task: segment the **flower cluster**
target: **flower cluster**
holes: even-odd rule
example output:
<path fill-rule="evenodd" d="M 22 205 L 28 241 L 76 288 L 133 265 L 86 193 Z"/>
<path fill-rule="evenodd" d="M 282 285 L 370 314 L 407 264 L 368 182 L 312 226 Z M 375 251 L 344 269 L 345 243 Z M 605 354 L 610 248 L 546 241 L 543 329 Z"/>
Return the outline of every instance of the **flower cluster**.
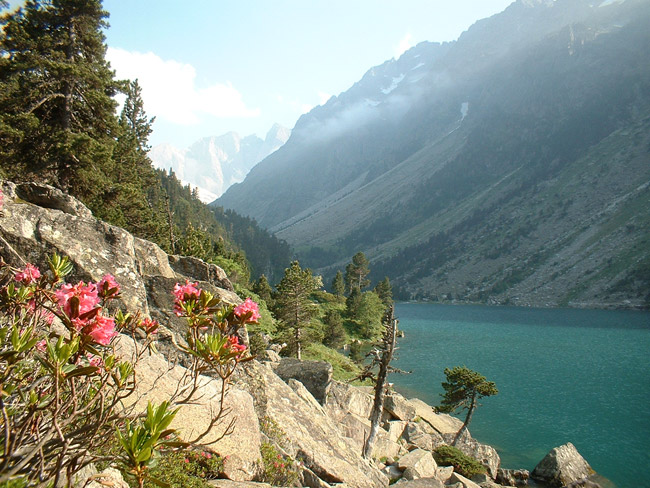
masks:
<path fill-rule="evenodd" d="M 16 281 L 21 283 L 25 285 L 29 285 L 37 281 L 41 276 L 40 270 L 35 266 L 29 263 L 27 263 L 23 269 L 15 273 L 14 278 Z"/>
<path fill-rule="evenodd" d="M 172 292 L 175 298 L 174 303 L 174 310 L 177 316 L 182 316 L 185 312 L 184 305 L 191 301 L 195 301 L 199 299 L 201 291 L 198 287 L 198 283 L 192 283 L 188 280 L 186 280 L 186 285 L 181 285 L 177 282 Z"/>
<path fill-rule="evenodd" d="M 244 321 L 254 323 L 258 321 L 261 317 L 257 303 L 253 301 L 248 297 L 243 303 L 235 307 L 233 311 L 235 315 Z"/>
<path fill-rule="evenodd" d="M 117 333 L 115 329 L 115 319 L 103 316 L 100 302 L 102 298 L 115 298 L 119 292 L 119 286 L 111 275 L 106 275 L 97 284 L 80 282 L 75 285 L 64 283 L 55 293 L 56 300 L 61 310 L 65 314 L 76 331 L 81 334 L 84 339 L 103 345 L 108 345 L 111 340 Z"/>

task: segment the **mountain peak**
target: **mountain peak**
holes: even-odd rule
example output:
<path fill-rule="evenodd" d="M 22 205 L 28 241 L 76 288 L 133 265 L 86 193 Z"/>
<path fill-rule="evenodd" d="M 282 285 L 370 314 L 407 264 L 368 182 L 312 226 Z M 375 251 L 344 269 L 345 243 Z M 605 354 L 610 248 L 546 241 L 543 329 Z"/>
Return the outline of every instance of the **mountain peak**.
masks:
<path fill-rule="evenodd" d="M 201 138 L 186 149 L 180 150 L 169 144 L 160 144 L 151 149 L 149 155 L 154 165 L 158 168 L 167 169 L 171 168 L 182 182 L 198 188 L 200 197 L 206 204 L 217 198 L 233 184 L 242 181 L 253 166 L 283 145 L 289 137 L 291 131 L 278 124 L 273 124 L 264 141 L 254 134 L 242 138 L 237 132 L 231 131 L 221 135 Z"/>

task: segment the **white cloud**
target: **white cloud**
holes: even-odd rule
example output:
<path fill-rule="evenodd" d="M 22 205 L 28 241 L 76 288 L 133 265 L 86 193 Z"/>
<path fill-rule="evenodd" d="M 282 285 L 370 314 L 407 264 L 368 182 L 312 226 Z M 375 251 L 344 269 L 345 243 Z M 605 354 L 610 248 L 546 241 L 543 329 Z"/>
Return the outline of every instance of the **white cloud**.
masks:
<path fill-rule="evenodd" d="M 411 34 L 407 33 L 400 41 L 394 50 L 396 59 L 400 57 L 402 54 L 413 46 L 413 39 Z"/>
<path fill-rule="evenodd" d="M 201 115 L 210 115 L 216 117 L 256 117 L 260 115 L 260 108 L 251 109 L 246 106 L 241 95 L 230 82 L 214 84 L 205 88 L 198 88 L 195 83 L 196 71 L 192 65 L 171 60 L 164 60 L 153 53 L 130 52 L 122 49 L 108 47 L 107 57 L 118 78 L 129 79 L 137 79 L 142 89 L 145 109 L 149 115 L 174 123 L 184 125 L 199 124 Z"/>

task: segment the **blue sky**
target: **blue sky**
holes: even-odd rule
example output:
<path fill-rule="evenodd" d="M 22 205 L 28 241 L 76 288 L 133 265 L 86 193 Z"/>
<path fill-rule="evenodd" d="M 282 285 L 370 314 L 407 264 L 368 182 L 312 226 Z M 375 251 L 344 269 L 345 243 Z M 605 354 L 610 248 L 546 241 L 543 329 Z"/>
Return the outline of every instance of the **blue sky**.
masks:
<path fill-rule="evenodd" d="M 409 47 L 426 40 L 441 42 L 454 40 L 475 21 L 502 11 L 511 0 L 201 0 L 186 2 L 166 0 L 104 0 L 104 7 L 110 14 L 110 27 L 106 33 L 109 59 L 119 78 L 140 79 L 146 111 L 157 119 L 149 142 L 154 145 L 164 142 L 183 148 L 202 137 L 222 134 L 232 130 L 244 136 L 254 133 L 263 137 L 275 121 L 291 129 L 301 114 L 346 90 L 369 69 L 399 55 Z"/>

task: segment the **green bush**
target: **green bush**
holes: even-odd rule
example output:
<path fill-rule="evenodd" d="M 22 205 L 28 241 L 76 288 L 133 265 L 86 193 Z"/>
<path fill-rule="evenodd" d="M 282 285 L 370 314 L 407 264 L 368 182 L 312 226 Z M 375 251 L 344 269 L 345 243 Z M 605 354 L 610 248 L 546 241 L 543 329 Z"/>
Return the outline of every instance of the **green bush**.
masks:
<path fill-rule="evenodd" d="M 151 471 L 151 477 L 168 484 L 173 487 L 194 488 L 206 488 L 212 486 L 206 481 L 218 478 L 223 471 L 223 459 L 219 456 L 206 451 L 192 450 L 181 450 L 168 452 L 160 458 L 157 464 Z M 146 482 L 145 487 L 151 486 L 152 488 L 156 486 L 153 482 Z"/>
<path fill-rule="evenodd" d="M 264 441 L 261 446 L 263 472 L 259 481 L 265 482 L 275 486 L 292 486 L 298 480 L 297 463 L 291 458 L 282 454 L 273 444 Z"/>
<path fill-rule="evenodd" d="M 463 476 L 470 478 L 475 475 L 485 473 L 488 469 L 475 459 L 465 454 L 457 448 L 452 446 L 441 446 L 434 450 L 434 457 L 438 465 L 448 466 L 450 465 L 454 467 L 454 470 Z"/>

